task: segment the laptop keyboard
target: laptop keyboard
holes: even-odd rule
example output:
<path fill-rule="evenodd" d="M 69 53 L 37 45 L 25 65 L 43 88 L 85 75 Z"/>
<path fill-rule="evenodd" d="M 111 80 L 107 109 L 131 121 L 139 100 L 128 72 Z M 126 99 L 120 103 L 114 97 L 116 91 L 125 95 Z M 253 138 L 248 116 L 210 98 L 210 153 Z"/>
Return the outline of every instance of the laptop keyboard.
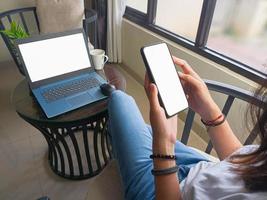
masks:
<path fill-rule="evenodd" d="M 42 95 L 48 103 L 49 102 L 54 101 L 71 95 L 88 90 L 88 89 L 100 86 L 100 83 L 96 78 L 90 77 L 89 78 L 81 79 L 65 83 L 56 87 L 50 88 L 46 90 L 42 93 Z"/>

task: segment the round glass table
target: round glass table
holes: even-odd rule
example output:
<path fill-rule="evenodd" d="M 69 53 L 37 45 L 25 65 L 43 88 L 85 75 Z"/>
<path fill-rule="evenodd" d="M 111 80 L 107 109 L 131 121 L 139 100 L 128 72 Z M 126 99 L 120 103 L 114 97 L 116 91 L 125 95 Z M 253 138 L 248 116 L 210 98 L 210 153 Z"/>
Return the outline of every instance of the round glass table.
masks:
<path fill-rule="evenodd" d="M 111 153 L 109 140 L 107 132 L 107 123 L 108 119 L 107 104 L 107 99 L 96 102 L 53 118 L 47 118 L 33 96 L 25 79 L 18 84 L 13 93 L 12 102 L 19 116 L 36 128 L 42 133 L 48 144 L 48 158 L 51 168 L 56 174 L 65 178 L 78 180 L 92 177 L 100 173 L 102 170 L 108 163 L 111 158 Z M 126 82 L 124 76 L 116 69 L 116 65 L 109 64 L 105 66 L 104 71 L 98 71 L 98 73 L 104 77 L 119 90 L 125 91 L 126 87 Z"/>

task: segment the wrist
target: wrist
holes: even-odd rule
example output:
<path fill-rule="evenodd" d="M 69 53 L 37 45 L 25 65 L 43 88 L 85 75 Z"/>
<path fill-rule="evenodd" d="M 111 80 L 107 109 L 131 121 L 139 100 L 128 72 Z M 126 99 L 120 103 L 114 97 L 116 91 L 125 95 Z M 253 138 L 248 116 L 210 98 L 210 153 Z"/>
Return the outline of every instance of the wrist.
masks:
<path fill-rule="evenodd" d="M 211 121 L 215 119 L 222 114 L 222 113 L 219 107 L 214 103 L 214 104 L 207 107 L 205 111 L 206 112 L 204 112 L 201 114 L 200 115 L 203 121 Z"/>
<path fill-rule="evenodd" d="M 172 155 L 174 154 L 174 150 L 175 144 L 171 142 L 167 141 L 163 139 L 162 140 L 158 139 L 153 139 L 153 144 L 152 146 L 153 154 L 159 154 L 168 155 Z"/>
<path fill-rule="evenodd" d="M 162 140 L 153 140 L 153 154 L 171 155 L 174 155 L 174 144 L 170 142 Z M 175 160 L 169 160 L 157 159 L 153 159 L 154 169 L 164 169 L 172 167 L 174 167 L 176 164 Z"/>
<path fill-rule="evenodd" d="M 154 169 L 158 170 L 159 169 L 163 169 L 170 168 L 176 166 L 176 161 L 174 160 L 166 160 L 154 159 L 153 161 Z"/>

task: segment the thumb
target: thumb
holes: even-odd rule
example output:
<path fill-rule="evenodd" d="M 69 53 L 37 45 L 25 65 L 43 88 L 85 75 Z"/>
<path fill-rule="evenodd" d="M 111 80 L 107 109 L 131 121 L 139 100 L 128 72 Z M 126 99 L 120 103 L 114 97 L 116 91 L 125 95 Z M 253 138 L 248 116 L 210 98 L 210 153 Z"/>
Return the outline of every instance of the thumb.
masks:
<path fill-rule="evenodd" d="M 149 94 L 150 94 L 149 96 L 150 108 L 154 110 L 158 109 L 159 107 L 160 109 L 160 106 L 158 98 L 158 92 L 157 88 L 155 84 L 150 84 L 149 87 Z"/>

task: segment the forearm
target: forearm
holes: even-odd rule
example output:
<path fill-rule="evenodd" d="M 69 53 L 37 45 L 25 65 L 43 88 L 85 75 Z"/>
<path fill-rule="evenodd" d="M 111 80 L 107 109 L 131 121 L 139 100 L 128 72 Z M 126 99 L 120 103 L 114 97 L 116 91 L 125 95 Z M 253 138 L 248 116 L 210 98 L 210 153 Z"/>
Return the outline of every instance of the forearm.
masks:
<path fill-rule="evenodd" d="M 208 133 L 214 148 L 220 160 L 224 159 L 242 146 L 242 145 L 233 132 L 226 119 L 223 123 L 217 126 L 213 127 L 208 127 Z M 206 120 L 214 119 L 219 116 L 221 112 L 217 105 L 214 103 L 215 104 L 209 107 L 211 108 L 207 108 L 208 113 L 203 116 L 201 116 L 203 120 L 208 121 Z"/>
<path fill-rule="evenodd" d="M 156 199 L 159 200 L 165 200 L 163 199 L 174 200 L 181 199 L 179 184 L 176 173 L 174 174 L 172 174 L 163 176 L 159 176 L 155 177 L 155 185 Z"/>
<path fill-rule="evenodd" d="M 155 176 L 155 191 L 156 199 L 168 199 L 172 200 L 173 199 L 178 200 L 176 199 L 181 199 L 178 177 L 177 176 L 177 172 L 172 174 L 159 176 Z M 170 144 L 161 140 L 157 141 L 157 139 L 154 139 L 153 144 L 153 153 L 156 154 L 173 155 L 174 153 L 174 144 Z M 153 163 L 154 165 L 154 169 L 158 170 L 161 169 L 165 169 L 170 168 L 175 166 L 176 164 L 175 160 L 170 160 L 154 159 Z"/>
<path fill-rule="evenodd" d="M 216 151 L 220 160 L 222 160 L 226 158 L 226 157 L 230 155 L 242 146 L 242 145 L 235 135 L 234 134 L 227 121 L 224 122 L 224 123 L 216 127 L 210 127 L 208 131 L 209 136 Z"/>

